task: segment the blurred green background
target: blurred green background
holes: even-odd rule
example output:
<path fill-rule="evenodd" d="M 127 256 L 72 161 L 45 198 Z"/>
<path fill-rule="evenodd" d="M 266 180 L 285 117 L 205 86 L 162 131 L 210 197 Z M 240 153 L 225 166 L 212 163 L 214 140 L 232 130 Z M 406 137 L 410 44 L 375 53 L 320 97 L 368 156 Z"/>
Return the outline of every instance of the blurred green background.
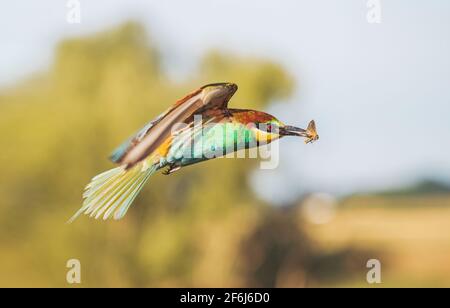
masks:
<path fill-rule="evenodd" d="M 290 98 L 298 84 L 288 67 L 268 58 L 215 49 L 206 52 L 197 67 L 182 81 L 171 78 L 165 71 L 161 50 L 140 23 L 128 22 L 101 32 L 63 40 L 58 44 L 48 70 L 0 90 L 0 164 L 2 168 L 0 179 L 0 287 L 66 287 L 66 261 L 75 257 L 82 262 L 82 287 L 306 287 L 344 286 L 373 287 L 366 282 L 366 261 L 373 258 L 382 261 L 382 286 L 450 286 L 450 189 L 439 181 L 423 181 L 418 184 L 368 193 L 354 191 L 348 194 L 304 192 L 289 200 L 274 204 L 257 194 L 251 185 L 250 177 L 258 166 L 258 161 L 245 159 L 219 159 L 185 169 L 170 176 L 157 175 L 150 180 L 124 219 L 119 222 L 99 222 L 82 217 L 70 226 L 64 223 L 80 207 L 82 190 L 92 176 L 112 166 L 106 157 L 120 142 L 183 95 L 203 84 L 219 81 L 233 81 L 241 88 L 233 99 L 232 106 L 266 110 L 278 102 Z"/>

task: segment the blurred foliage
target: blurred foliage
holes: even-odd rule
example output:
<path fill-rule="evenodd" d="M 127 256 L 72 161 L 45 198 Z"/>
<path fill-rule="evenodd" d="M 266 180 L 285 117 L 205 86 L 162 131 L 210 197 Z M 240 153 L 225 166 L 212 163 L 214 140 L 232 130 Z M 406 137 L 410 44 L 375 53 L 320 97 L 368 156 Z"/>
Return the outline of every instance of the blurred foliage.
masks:
<path fill-rule="evenodd" d="M 442 182 L 438 180 L 430 179 L 425 179 L 421 181 L 409 186 L 383 191 L 376 193 L 376 195 L 390 197 L 409 197 L 413 196 L 418 197 L 432 197 L 437 195 L 446 196 L 450 193 L 450 186 L 446 183 Z"/>
<path fill-rule="evenodd" d="M 353 247 L 364 251 L 378 249 L 368 255 L 380 260 L 382 264 L 382 287 L 450 287 L 450 265 L 448 261 L 450 257 L 450 226 L 448 222 L 450 217 L 450 195 L 444 196 L 439 194 L 434 196 L 412 197 L 376 197 L 364 196 L 352 197 L 341 201 L 341 207 L 332 221 L 326 225 L 316 226 L 307 226 L 307 234 L 314 234 L 314 243 L 323 251 L 337 251 L 343 248 Z M 325 283 L 326 286 L 355 287 L 368 287 L 367 283 L 358 275 L 349 275 L 346 279 Z"/>
<path fill-rule="evenodd" d="M 92 176 L 113 166 L 106 158 L 115 146 L 186 93 L 206 83 L 225 81 L 235 81 L 241 87 L 231 104 L 238 107 L 263 109 L 270 102 L 288 97 L 293 89 L 293 80 L 279 65 L 263 59 L 244 58 L 215 51 L 206 54 L 197 71 L 184 83 L 173 83 L 161 70 L 159 53 L 140 24 L 128 23 L 110 31 L 87 37 L 66 40 L 57 47 L 54 63 L 48 72 L 0 93 L 1 164 L 0 191 L 0 286 L 67 286 L 65 278 L 67 260 L 73 258 L 81 260 L 83 286 L 181 286 L 185 287 L 258 286 L 303 286 L 308 281 L 319 281 L 324 276 L 317 272 L 317 260 L 338 260 L 335 268 L 340 268 L 347 258 L 327 257 L 315 250 L 294 215 L 273 209 L 257 199 L 247 184 L 247 175 L 256 162 L 244 159 L 220 159 L 184 169 L 168 177 L 157 175 L 149 181 L 124 220 L 101 222 L 82 217 L 72 225 L 65 225 L 66 221 L 81 205 L 81 192 Z"/>

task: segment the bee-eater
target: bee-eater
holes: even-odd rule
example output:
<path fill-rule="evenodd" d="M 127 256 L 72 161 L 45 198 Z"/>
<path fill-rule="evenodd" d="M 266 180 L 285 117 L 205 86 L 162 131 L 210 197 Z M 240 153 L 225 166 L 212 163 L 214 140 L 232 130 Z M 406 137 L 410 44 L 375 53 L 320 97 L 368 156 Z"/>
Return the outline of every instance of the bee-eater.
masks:
<path fill-rule="evenodd" d="M 170 174 L 185 166 L 197 163 L 234 152 L 239 149 L 249 149 L 263 145 L 285 136 L 298 136 L 306 138 L 305 142 L 309 143 L 318 140 L 314 121 L 311 121 L 306 129 L 286 125 L 271 115 L 260 111 L 244 109 L 229 109 L 227 104 L 238 88 L 236 84 L 230 83 L 216 83 L 206 85 L 191 93 L 179 100 L 168 110 L 146 125 L 136 134 L 116 149 L 109 158 L 119 166 L 95 176 L 86 187 L 83 196 L 84 201 L 82 207 L 68 222 L 74 221 L 82 213 L 97 218 L 101 217 L 105 220 L 111 217 L 117 220 L 123 218 L 135 198 L 151 175 L 163 168 L 167 168 L 164 174 Z M 201 116 L 200 125 L 195 124 Z"/>

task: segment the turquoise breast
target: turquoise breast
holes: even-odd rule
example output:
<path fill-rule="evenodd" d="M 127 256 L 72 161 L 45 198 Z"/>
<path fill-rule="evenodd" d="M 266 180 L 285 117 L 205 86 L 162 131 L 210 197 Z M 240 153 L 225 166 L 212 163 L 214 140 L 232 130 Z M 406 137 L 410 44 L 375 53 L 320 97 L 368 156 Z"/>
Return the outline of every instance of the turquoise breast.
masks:
<path fill-rule="evenodd" d="M 257 146 L 255 137 L 253 132 L 243 125 L 234 123 L 219 123 L 221 124 L 208 125 L 202 128 L 192 128 L 174 137 L 171 148 L 166 158 L 168 163 L 183 166 L 223 156 L 227 154 L 232 153 L 239 150 L 251 148 Z"/>

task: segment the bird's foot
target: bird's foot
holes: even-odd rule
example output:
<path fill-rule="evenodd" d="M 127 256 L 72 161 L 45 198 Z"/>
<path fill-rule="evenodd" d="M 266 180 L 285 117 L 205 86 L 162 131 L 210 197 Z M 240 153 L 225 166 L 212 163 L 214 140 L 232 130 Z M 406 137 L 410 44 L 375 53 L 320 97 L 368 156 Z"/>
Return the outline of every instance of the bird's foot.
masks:
<path fill-rule="evenodd" d="M 165 170 L 161 173 L 164 175 L 169 175 L 177 171 L 181 168 L 181 166 L 169 165 L 166 170 Z"/>

